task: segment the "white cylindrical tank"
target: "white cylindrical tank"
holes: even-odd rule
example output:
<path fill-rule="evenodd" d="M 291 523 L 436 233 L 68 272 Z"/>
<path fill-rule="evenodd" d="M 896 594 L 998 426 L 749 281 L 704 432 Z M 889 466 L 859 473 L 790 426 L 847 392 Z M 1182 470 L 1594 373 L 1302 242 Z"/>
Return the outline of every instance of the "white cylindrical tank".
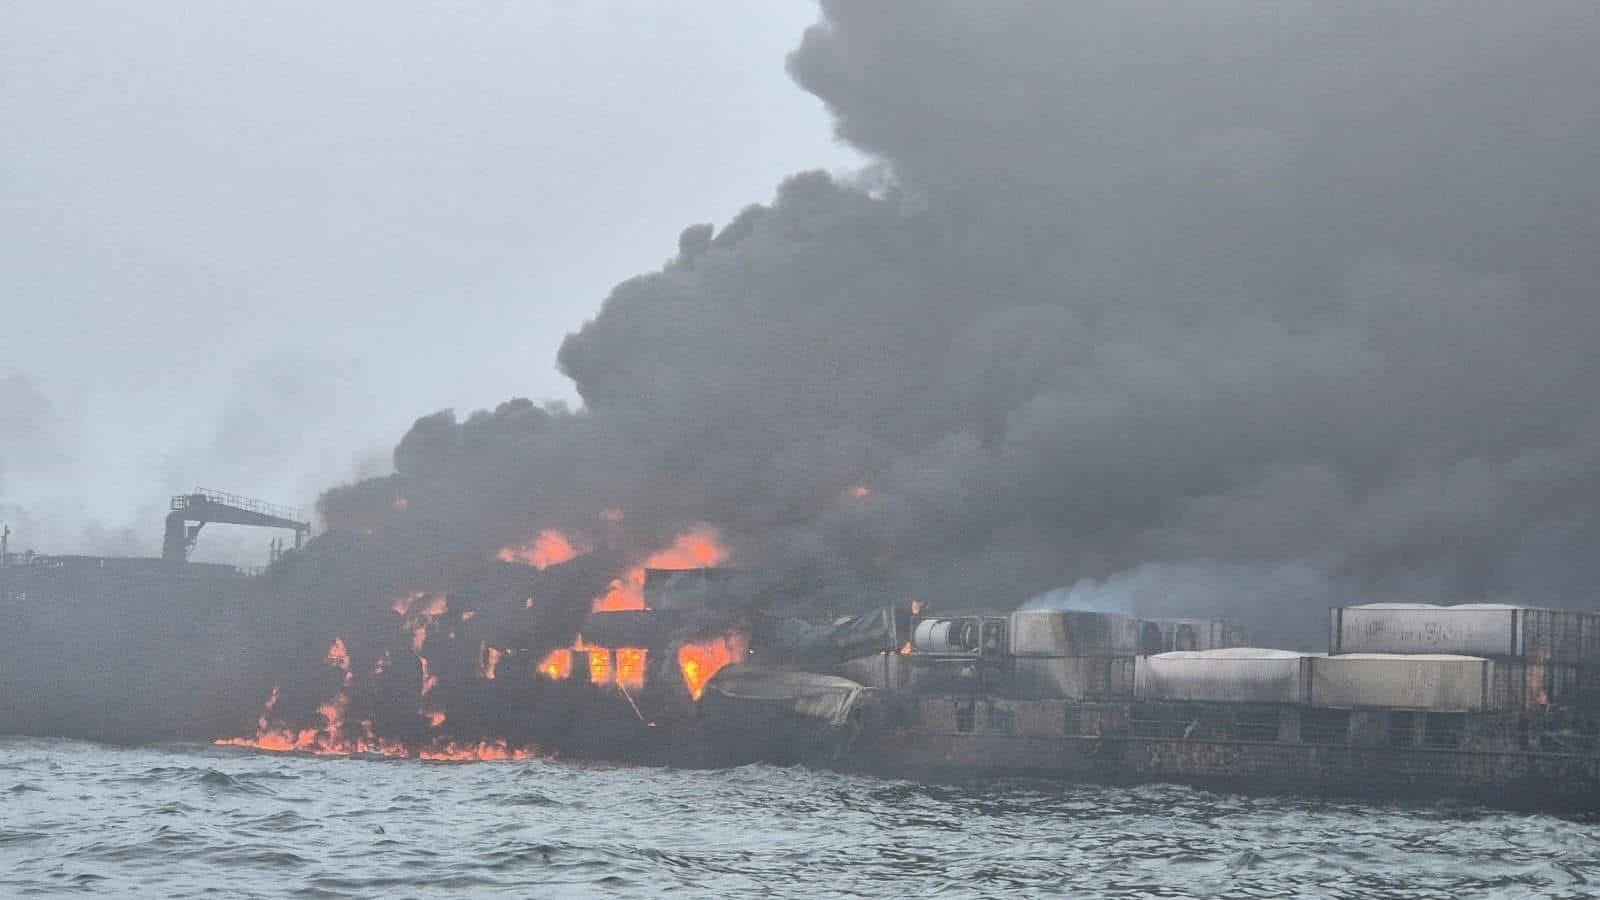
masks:
<path fill-rule="evenodd" d="M 946 654 L 976 652 L 980 645 L 981 621 L 976 617 L 927 619 L 918 622 L 914 629 L 911 644 L 914 651 L 924 653 Z"/>
<path fill-rule="evenodd" d="M 1311 655 L 1294 651 L 1254 648 L 1231 648 L 1218 650 L 1169 652 L 1138 658 L 1135 673 L 1135 698 L 1143 700 L 1299 704 L 1309 703 L 1311 694 Z"/>

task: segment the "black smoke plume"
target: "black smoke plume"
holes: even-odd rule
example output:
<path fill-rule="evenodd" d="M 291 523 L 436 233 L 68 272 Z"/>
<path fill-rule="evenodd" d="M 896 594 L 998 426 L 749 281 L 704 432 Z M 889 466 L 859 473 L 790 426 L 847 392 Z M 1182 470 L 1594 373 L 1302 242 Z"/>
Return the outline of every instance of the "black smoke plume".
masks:
<path fill-rule="evenodd" d="M 857 177 L 802 173 L 719 229 L 693 225 L 664 269 L 622 283 L 558 355 L 584 403 L 574 412 L 516 401 L 458 422 L 447 412 L 421 419 L 395 451 L 396 474 L 329 492 L 322 508 L 331 529 L 370 528 L 424 560 L 446 548 L 480 556 L 551 526 L 605 540 L 602 510 L 622 510 L 610 547 L 635 558 L 694 521 L 718 526 L 739 565 L 765 573 L 770 602 L 817 615 L 916 597 L 940 606 L 1015 604 L 1044 589 L 1076 584 L 1079 599 L 1163 612 L 1230 613 L 1256 620 L 1265 637 L 1315 644 L 1328 604 L 1360 600 L 1509 601 L 1566 606 L 1589 603 L 1600 574 L 1600 420 L 1595 407 L 1600 270 L 1600 13 L 1587 3 L 1362 5 L 947 2 L 829 3 L 788 62 L 796 81 L 828 104 L 841 137 L 879 161 Z"/>

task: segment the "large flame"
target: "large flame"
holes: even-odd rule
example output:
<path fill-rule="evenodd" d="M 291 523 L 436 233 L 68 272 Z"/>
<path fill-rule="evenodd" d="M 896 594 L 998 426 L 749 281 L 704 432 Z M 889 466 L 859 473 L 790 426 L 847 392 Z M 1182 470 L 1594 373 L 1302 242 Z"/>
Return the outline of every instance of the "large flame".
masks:
<path fill-rule="evenodd" d="M 647 649 L 621 646 L 615 650 L 617 684 L 623 687 L 637 690 L 645 685 Z"/>
<path fill-rule="evenodd" d="M 700 642 L 686 643 L 680 646 L 678 653 L 679 666 L 686 686 L 694 699 L 698 701 L 702 695 L 706 684 L 723 666 L 742 661 L 748 649 L 748 639 L 742 635 L 731 634 Z"/>
<path fill-rule="evenodd" d="M 486 680 L 495 681 L 501 659 L 510 655 L 515 651 L 508 650 L 504 651 L 482 642 L 480 649 L 478 668 L 480 676 Z"/>
<path fill-rule="evenodd" d="M 605 685 L 611 683 L 612 679 L 611 653 L 609 649 L 592 647 L 583 652 L 587 653 L 589 679 L 592 684 L 599 685 Z"/>
<path fill-rule="evenodd" d="M 541 661 L 536 670 L 541 675 L 552 680 L 568 680 L 573 673 L 574 655 L 581 659 L 584 673 L 592 684 L 601 685 L 615 684 L 628 689 L 640 689 L 646 684 L 648 649 L 635 647 L 606 648 L 587 643 L 579 634 L 571 648 L 562 648 L 552 651 Z"/>
<path fill-rule="evenodd" d="M 391 609 L 402 617 L 405 627 L 410 631 L 412 652 L 419 661 L 421 673 L 421 695 L 425 696 L 437 686 L 438 678 L 430 669 L 429 662 L 423 651 L 430 630 L 437 627 L 437 620 L 449 611 L 448 599 L 443 595 L 424 592 L 415 592 L 396 599 L 391 605 Z"/>
<path fill-rule="evenodd" d="M 434 740 L 423 745 L 411 745 L 374 736 L 371 721 L 362 721 L 353 729 L 345 720 L 353 669 L 348 649 L 342 639 L 335 637 L 324 658 L 327 664 L 342 671 L 341 686 L 334 696 L 317 707 L 323 722 L 320 727 L 295 729 L 273 719 L 280 696 L 279 687 L 273 687 L 258 721 L 256 734 L 250 736 L 218 739 L 213 743 L 278 752 L 298 752 L 331 756 L 376 755 L 398 758 L 446 761 L 522 760 L 537 756 L 536 748 L 514 746 L 503 740 L 471 741 Z M 435 729 L 445 722 L 443 711 L 424 709 L 419 711 Z"/>
<path fill-rule="evenodd" d="M 551 651 L 539 664 L 537 670 L 540 674 L 552 680 L 566 680 L 571 676 L 573 652 L 565 647 Z"/>
<path fill-rule="evenodd" d="M 555 529 L 543 529 L 532 540 L 520 545 L 507 546 L 498 551 L 497 558 L 504 562 L 526 565 L 542 570 L 550 566 L 566 562 L 587 551 L 562 532 Z"/>
<path fill-rule="evenodd" d="M 220 739 L 217 743 L 261 749 L 331 755 L 375 754 L 416 759 L 524 759 L 538 752 L 532 747 L 514 747 L 503 741 L 456 742 L 440 736 L 422 745 L 377 737 L 371 721 L 351 721 L 348 714 L 355 669 L 348 646 L 335 636 L 325 655 L 325 662 L 343 674 L 338 691 L 316 707 L 321 724 L 311 727 L 291 727 L 275 717 L 280 695 L 275 685 L 252 736 Z M 420 669 L 417 715 L 432 729 L 441 729 L 449 719 L 433 693 L 440 683 L 427 654 L 430 638 L 456 637 L 452 625 L 472 618 L 472 611 L 454 612 L 444 594 L 418 590 L 393 599 L 389 607 L 397 615 Z M 644 647 L 603 647 L 587 645 L 579 635 L 570 647 L 551 651 L 532 671 L 550 680 L 567 680 L 576 675 L 593 685 L 619 688 L 624 695 L 647 685 L 649 653 Z M 715 530 L 703 524 L 678 535 L 670 546 L 655 553 L 614 581 L 605 595 L 593 601 L 596 612 L 645 609 L 643 590 L 646 568 L 686 569 L 715 567 L 727 561 L 728 554 Z M 706 683 L 722 667 L 743 658 L 747 648 L 744 637 L 731 635 L 683 645 L 677 654 L 686 687 L 699 700 Z M 568 560 L 586 551 L 559 531 L 543 530 L 526 546 L 505 548 L 499 558 L 542 568 Z M 511 650 L 484 643 L 479 644 L 478 673 L 483 680 L 496 681 Z M 394 665 L 388 649 L 374 660 L 363 661 L 375 677 L 385 677 Z"/>
<path fill-rule="evenodd" d="M 720 565 L 728 559 L 728 552 L 722 544 L 716 530 L 706 525 L 701 525 L 677 536 L 670 547 L 652 554 L 639 566 L 632 568 L 611 583 L 606 593 L 595 600 L 592 607 L 594 612 L 608 612 L 646 609 L 643 591 L 645 579 L 645 570 L 650 568 L 679 569 L 707 568 Z"/>

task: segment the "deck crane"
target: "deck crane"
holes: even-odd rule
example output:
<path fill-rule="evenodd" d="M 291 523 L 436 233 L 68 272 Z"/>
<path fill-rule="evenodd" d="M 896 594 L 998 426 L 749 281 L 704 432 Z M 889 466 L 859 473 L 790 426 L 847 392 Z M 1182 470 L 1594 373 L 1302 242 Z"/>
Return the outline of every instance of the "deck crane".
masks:
<path fill-rule="evenodd" d="M 185 562 L 203 526 L 211 522 L 293 530 L 296 550 L 310 533 L 311 526 L 297 509 L 203 488 L 198 488 L 192 493 L 172 496 L 171 511 L 167 516 L 162 558 L 171 562 Z"/>

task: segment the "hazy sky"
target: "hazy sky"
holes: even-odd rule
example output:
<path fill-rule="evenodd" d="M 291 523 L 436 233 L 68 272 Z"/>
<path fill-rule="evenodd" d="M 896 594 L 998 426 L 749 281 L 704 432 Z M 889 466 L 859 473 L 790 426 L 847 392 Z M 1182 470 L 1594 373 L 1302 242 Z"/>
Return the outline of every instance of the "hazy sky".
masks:
<path fill-rule="evenodd" d="M 809 2 L 378 3 L 0 3 L 0 185 L 0 514 L 15 530 L 13 549 L 155 553 L 168 495 L 201 485 L 307 506 L 330 484 L 387 468 L 393 443 L 415 417 L 436 409 L 490 406 L 513 396 L 572 398 L 554 360 L 561 338 L 594 314 L 612 284 L 672 257 L 685 224 L 727 220 L 745 204 L 769 198 L 781 176 L 806 168 L 850 169 L 860 157 L 834 140 L 821 102 L 791 84 L 783 60 L 817 12 Z M 212 529 L 195 558 L 257 563 L 268 536 Z"/>

